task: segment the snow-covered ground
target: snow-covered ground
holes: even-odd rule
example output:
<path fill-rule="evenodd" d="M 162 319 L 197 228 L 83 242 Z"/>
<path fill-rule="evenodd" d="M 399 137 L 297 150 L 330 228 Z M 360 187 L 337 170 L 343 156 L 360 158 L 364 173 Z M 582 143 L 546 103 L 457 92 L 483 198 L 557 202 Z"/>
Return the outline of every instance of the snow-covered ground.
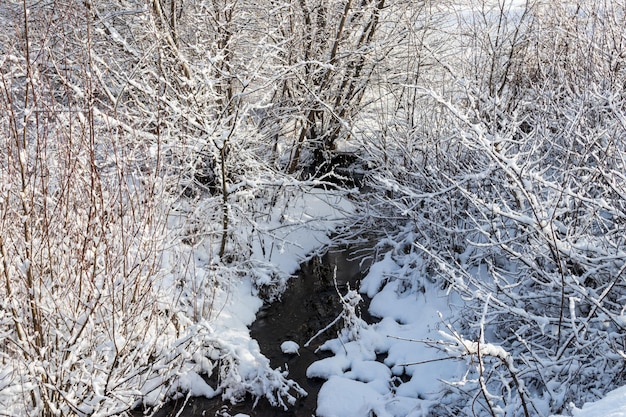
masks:
<path fill-rule="evenodd" d="M 452 359 L 434 346 L 442 339 L 440 332 L 445 331 L 444 318 L 453 315 L 457 307 L 453 298 L 437 285 L 411 272 L 416 269 L 397 264 L 389 252 L 383 259 L 372 266 L 361 287 L 361 292 L 371 297 L 370 314 L 381 318 L 380 322 L 370 325 L 361 322 L 357 337 L 347 337 L 356 333 L 344 332 L 341 338 L 326 342 L 322 348 L 333 352 L 334 356 L 314 363 L 308 369 L 307 375 L 327 378 L 320 392 L 317 412 L 319 416 L 328 417 L 364 416 L 374 414 L 378 416 L 421 416 L 438 397 L 445 380 L 454 379 L 463 374 L 465 358 Z"/>
<path fill-rule="evenodd" d="M 626 417 L 626 387 L 621 387 L 610 392 L 601 400 L 591 403 L 587 403 L 580 408 L 573 408 L 572 413 L 574 417 Z M 552 416 L 555 417 L 562 417 L 560 416 Z"/>
<path fill-rule="evenodd" d="M 449 324 L 463 304 L 462 300 L 439 284 L 428 279 L 419 272 L 421 260 L 417 254 L 394 256 L 391 249 L 382 259 L 372 265 L 360 288 L 361 293 L 371 298 L 370 313 L 381 321 L 371 325 L 351 315 L 348 300 L 344 312 L 345 329 L 339 338 L 326 341 L 320 349 L 332 352 L 332 356 L 314 363 L 307 369 L 307 376 L 327 379 L 319 393 L 316 415 L 320 417 L 356 417 L 374 414 L 379 417 L 425 416 L 447 388 L 464 380 L 472 355 L 460 355 L 453 345 L 460 344 L 463 349 L 473 349 L 472 345 L 454 332 Z M 269 224 L 252 255 L 256 262 L 277 268 L 284 274 L 293 274 L 306 255 L 328 242 L 328 235 L 351 207 L 346 199 L 320 191 L 294 200 L 276 224 Z M 222 294 L 226 298 L 215 302 L 223 304 L 220 314 L 210 321 L 211 333 L 220 336 L 220 341 L 231 349 L 239 364 L 238 375 L 249 384 L 247 390 L 272 399 L 290 377 L 282 370 L 272 370 L 268 360 L 262 354 L 256 341 L 250 338 L 248 329 L 262 303 L 253 283 L 259 276 L 241 278 Z M 573 415 L 579 417 L 626 417 L 626 390 L 622 388 L 611 393 L 603 400 L 572 410 Z M 181 388 L 193 395 L 237 397 L 238 392 L 221 391 L 209 385 L 191 371 L 181 382 Z M 264 239 L 272 240 L 278 247 L 272 252 L 262 251 L 260 246 Z M 284 342 L 283 351 L 296 354 L 298 346 L 293 342 Z M 315 217 L 326 219 L 321 221 L 310 221 Z M 481 350 L 493 348 L 497 346 L 482 346 Z M 298 389 L 287 383 L 294 393 Z M 262 392 L 263 385 L 268 392 Z"/>
<path fill-rule="evenodd" d="M 378 416 L 418 416 L 427 411 L 443 389 L 445 380 L 457 380 L 466 368 L 465 358 L 450 358 L 439 345 L 442 338 L 441 332 L 446 332 L 445 318 L 453 316 L 460 302 L 435 283 L 417 274 L 418 256 L 393 259 L 391 252 L 371 267 L 369 273 L 362 283 L 360 291 L 371 298 L 370 313 L 382 320 L 375 324 L 368 324 L 354 316 L 349 304 L 358 297 L 355 292 L 344 297 L 345 328 L 340 338 L 327 341 L 320 349 L 331 351 L 333 356 L 314 363 L 308 369 L 307 376 L 327 379 L 319 394 L 317 415 L 324 417 L 339 417 L 364 416 L 373 411 Z M 271 237 L 277 242 L 284 242 L 268 259 L 258 247 L 253 255 L 259 263 L 264 262 L 279 267 L 283 273 L 293 274 L 307 254 L 328 241 L 327 234 L 350 206 L 346 200 L 320 192 L 305 196 L 282 216 L 291 220 L 291 227 L 278 228 L 267 226 L 273 230 L 281 230 L 284 235 Z M 243 279 L 228 294 L 229 298 L 219 316 L 211 322 L 212 330 L 235 352 L 240 362 L 240 375 L 252 380 L 264 370 L 270 374 L 268 360 L 262 355 L 256 342 L 250 338 L 247 326 L 251 324 L 261 302 L 254 290 L 251 279 Z M 194 376 L 187 387 L 194 394 L 211 394 L 215 388 L 208 386 L 200 389 L 199 385 L 206 384 Z M 282 349 L 296 353 L 296 346 L 287 342 Z M 313 215 L 329 221 L 308 222 Z M 275 373 L 273 382 L 277 384 L 280 379 Z M 272 393 L 255 393 L 272 397 Z"/>
<path fill-rule="evenodd" d="M 354 315 L 354 304 L 359 297 L 355 291 L 344 296 L 344 330 L 340 338 L 326 341 L 320 349 L 331 351 L 333 356 L 313 363 L 307 371 L 307 376 L 327 379 L 319 394 L 317 414 L 323 417 L 364 416 L 373 411 L 377 416 L 420 416 L 438 397 L 445 380 L 458 378 L 466 367 L 464 359 L 452 359 L 435 346 L 442 337 L 440 332 L 446 331 L 445 318 L 453 315 L 457 306 L 454 298 L 438 285 L 416 274 L 419 257 L 395 259 L 389 254 L 373 265 L 359 290 L 371 298 L 370 313 L 382 320 L 375 324 L 367 324 Z M 328 235 L 351 207 L 347 199 L 317 189 L 293 200 L 275 224 L 268 223 L 252 254 L 252 260 L 258 265 L 267 265 L 268 270 L 277 267 L 282 274 L 293 274 L 308 254 L 328 242 Z M 221 306 L 219 315 L 207 321 L 211 334 L 218 335 L 222 345 L 227 347 L 237 359 L 237 374 L 249 384 L 247 390 L 257 395 L 275 399 L 275 393 L 259 391 L 260 387 L 279 391 L 289 375 L 279 370 L 271 370 L 268 360 L 262 354 L 256 341 L 250 338 L 248 329 L 262 303 L 254 284 L 258 284 L 259 276 L 239 278 L 227 291 L 220 292 L 211 304 Z M 207 370 L 199 367 L 181 379 L 180 388 L 192 395 L 216 396 L 237 399 L 239 393 L 223 391 L 202 380 L 196 371 Z M 196 274 L 203 271 L 205 259 L 197 256 Z M 282 350 L 295 353 L 298 347 L 286 342 Z M 271 251 L 261 249 L 270 239 L 276 247 Z"/>
<path fill-rule="evenodd" d="M 281 369 L 272 369 L 269 361 L 261 352 L 257 341 L 251 338 L 248 326 L 254 321 L 257 312 L 263 304 L 262 288 L 281 287 L 281 283 L 297 271 L 301 263 L 313 252 L 329 242 L 329 236 L 342 221 L 351 209 L 351 203 L 342 195 L 312 187 L 305 193 L 297 191 L 278 204 L 259 228 L 258 224 L 253 233 L 244 224 L 235 231 L 237 240 L 253 242 L 249 260 L 245 260 L 244 273 L 232 273 L 215 265 L 215 245 L 208 238 L 193 248 L 193 268 L 189 268 L 187 280 L 193 283 L 191 290 L 181 298 L 188 298 L 189 311 L 186 316 L 198 318 L 198 322 L 190 327 L 192 331 L 204 334 L 204 346 L 198 349 L 185 372 L 181 372 L 176 385 L 170 388 L 169 394 L 163 393 L 146 398 L 147 404 L 156 404 L 172 392 L 181 392 L 176 396 L 204 396 L 208 398 L 220 396 L 227 401 L 239 401 L 247 393 L 268 399 L 270 403 L 278 407 L 284 407 L 294 400 L 296 395 L 305 395 L 304 391 L 294 382 L 290 380 L 287 372 Z M 205 380 L 200 375 L 218 373 L 219 385 Z M 286 343 L 284 349 L 294 354 L 297 350 L 297 346 Z M 220 280 L 212 279 L 213 274 L 220 274 Z"/>

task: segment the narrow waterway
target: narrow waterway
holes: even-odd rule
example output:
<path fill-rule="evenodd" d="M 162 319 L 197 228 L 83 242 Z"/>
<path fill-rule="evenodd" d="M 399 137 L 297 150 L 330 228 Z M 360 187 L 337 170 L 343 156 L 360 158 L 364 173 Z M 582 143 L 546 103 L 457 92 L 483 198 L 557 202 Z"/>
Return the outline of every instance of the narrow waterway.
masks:
<path fill-rule="evenodd" d="M 327 356 L 325 352 L 315 350 L 326 340 L 336 337 L 338 328 L 331 328 L 312 341 L 309 347 L 303 347 L 307 341 L 336 318 L 341 311 L 341 306 L 333 278 L 335 267 L 337 286 L 341 293 L 345 294 L 349 287 L 355 289 L 364 271 L 356 252 L 348 247 L 344 249 L 331 251 L 302 265 L 298 276 L 291 279 L 281 301 L 263 307 L 259 312 L 256 320 L 250 328 L 251 336 L 258 341 L 262 352 L 271 362 L 273 368 L 289 369 L 289 378 L 294 380 L 308 392 L 308 396 L 298 399 L 295 405 L 286 411 L 272 407 L 263 399 L 253 408 L 253 398 L 233 406 L 218 399 L 195 398 L 188 401 L 181 413 L 180 404 L 172 404 L 158 413 L 155 417 L 194 417 L 233 416 L 239 413 L 246 414 L 252 417 L 310 417 L 314 415 L 317 403 L 317 394 L 324 380 L 306 378 L 306 369 L 315 361 Z M 294 341 L 300 345 L 299 355 L 284 354 L 280 348 L 281 343 L 288 340 Z M 361 308 L 363 318 L 371 323 L 365 303 Z"/>

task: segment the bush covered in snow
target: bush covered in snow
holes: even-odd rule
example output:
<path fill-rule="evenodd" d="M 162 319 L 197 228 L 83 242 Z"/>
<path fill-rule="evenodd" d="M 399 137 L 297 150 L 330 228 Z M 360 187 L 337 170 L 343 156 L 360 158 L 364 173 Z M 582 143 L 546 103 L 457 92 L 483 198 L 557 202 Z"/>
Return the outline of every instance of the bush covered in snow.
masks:
<path fill-rule="evenodd" d="M 368 406 L 345 404 L 344 413 L 522 416 L 562 413 L 624 382 L 625 341 L 626 127 L 624 4 L 591 0 L 563 2 L 470 0 L 437 2 L 312 0 L 287 2 L 222 0 L 41 1 L 4 2 L 0 10 L 0 389 L 0 403 L 10 415 L 121 415 L 142 404 L 155 410 L 173 395 L 218 395 L 235 402 L 248 394 L 285 407 L 303 391 L 280 370 L 272 369 L 246 331 L 262 301 L 277 301 L 304 254 L 329 242 L 328 234 L 355 209 L 347 241 L 375 238 L 379 256 L 361 290 L 373 297 L 372 310 L 383 319 L 375 326 L 367 326 L 356 317 L 357 291 L 341 296 L 345 329 L 338 340 L 324 345 L 337 356 L 310 367 L 311 375 L 331 378 L 322 391 L 332 397 L 336 387 L 374 399 Z M 460 379 L 447 374 L 445 387 L 426 394 L 416 375 L 433 360 L 464 365 Z M 365 174 L 366 186 L 358 196 L 341 185 L 362 182 L 338 177 L 338 149 Z M 448 308 L 437 328 L 422 332 L 418 318 L 426 310 L 430 325 L 438 319 L 432 305 Z M 321 414 L 337 413 L 322 401 Z M 397 336 L 393 346 L 382 334 Z M 387 354 L 384 366 L 374 360 Z"/>
<path fill-rule="evenodd" d="M 456 354 L 468 357 L 468 373 L 462 381 L 451 381 L 433 415 L 533 416 L 566 411 L 571 403 L 580 405 L 625 382 L 623 377 L 625 321 L 624 298 L 626 192 L 624 84 L 626 72 L 608 58 L 624 51 L 605 34 L 618 29 L 607 15 L 623 21 L 622 5 L 580 1 L 576 6 L 533 3 L 500 2 L 501 8 L 484 1 L 483 7 L 460 6 L 452 48 L 458 56 L 425 47 L 424 59 L 444 73 L 433 89 L 432 72 L 421 66 L 420 81 L 405 88 L 413 92 L 411 107 L 404 104 L 377 155 L 377 161 L 391 161 L 370 176 L 374 192 L 364 219 L 364 228 L 385 230 L 384 244 L 394 260 L 413 272 L 397 271 L 389 280 L 400 280 L 417 294 L 427 278 L 464 298 L 460 314 L 450 320 Z M 475 43 L 477 32 L 487 43 Z M 411 262 L 416 254 L 427 262 Z M 405 275 L 426 278 L 403 280 Z M 430 46 L 440 40 L 434 33 Z"/>

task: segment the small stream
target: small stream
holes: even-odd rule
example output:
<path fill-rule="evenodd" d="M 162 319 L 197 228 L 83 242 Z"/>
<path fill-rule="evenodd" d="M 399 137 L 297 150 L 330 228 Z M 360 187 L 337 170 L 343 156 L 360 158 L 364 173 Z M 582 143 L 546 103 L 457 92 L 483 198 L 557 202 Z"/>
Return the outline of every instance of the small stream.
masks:
<path fill-rule="evenodd" d="M 331 328 L 311 342 L 310 346 L 305 348 L 304 344 L 320 330 L 334 320 L 341 311 L 341 307 L 333 279 L 333 272 L 336 266 L 336 276 L 337 286 L 341 294 L 345 294 L 349 288 L 356 289 L 363 274 L 359 261 L 350 249 L 327 252 L 322 258 L 315 258 L 302 265 L 298 276 L 291 279 L 281 301 L 265 306 L 258 312 L 256 321 L 251 325 L 250 332 L 252 337 L 258 341 L 261 351 L 270 361 L 273 368 L 289 369 L 289 378 L 294 380 L 308 392 L 308 396 L 298 399 L 295 405 L 286 411 L 270 406 L 265 399 L 261 399 L 254 409 L 252 397 L 237 405 L 222 402 L 219 398 L 210 399 L 202 398 L 190 399 L 186 405 L 183 412 L 179 414 L 181 404 L 173 403 L 159 412 L 155 417 L 195 417 L 232 416 L 238 413 L 246 414 L 252 417 L 310 417 L 314 415 L 317 404 L 317 394 L 325 380 L 319 379 L 308 379 L 305 372 L 311 363 L 328 356 L 325 351 L 314 352 L 326 340 L 336 337 L 338 328 Z M 284 354 L 280 348 L 281 343 L 290 339 L 300 345 L 299 355 Z M 372 321 L 367 312 L 366 300 L 361 307 L 362 318 L 368 322 Z"/>

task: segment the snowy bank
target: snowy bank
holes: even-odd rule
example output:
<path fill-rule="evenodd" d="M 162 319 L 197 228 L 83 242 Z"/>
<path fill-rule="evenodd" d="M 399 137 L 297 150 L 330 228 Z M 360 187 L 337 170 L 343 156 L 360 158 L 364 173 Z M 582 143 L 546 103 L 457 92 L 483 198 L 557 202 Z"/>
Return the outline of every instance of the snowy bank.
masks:
<path fill-rule="evenodd" d="M 309 254 L 330 241 L 329 236 L 345 218 L 345 213 L 351 210 L 351 204 L 341 195 L 321 189 L 312 188 L 305 191 L 297 190 L 282 201 L 278 200 L 262 222 L 241 221 L 234 232 L 234 242 L 243 242 L 250 247 L 249 258 L 240 260 L 240 265 L 223 265 L 215 253 L 214 243 L 207 239 L 192 248 L 193 268 L 189 268 L 186 280 L 186 288 L 179 304 L 187 309 L 180 314 L 198 349 L 193 355 L 186 372 L 182 372 L 177 383 L 173 385 L 165 397 L 199 396 L 212 397 L 220 395 L 224 401 L 239 402 L 248 394 L 257 399 L 264 397 L 274 406 L 285 408 L 294 402 L 296 397 L 307 394 L 296 383 L 288 378 L 288 372 L 281 369 L 272 369 L 269 361 L 261 352 L 257 341 L 251 338 L 249 328 L 265 299 L 277 299 L 286 282 Z M 164 398 L 162 393 L 159 398 L 147 398 L 147 404 L 156 404 Z M 285 348 L 296 354 L 294 346 L 287 344 Z M 175 262 L 181 256 L 174 256 L 169 262 Z"/>
<path fill-rule="evenodd" d="M 610 392 L 603 398 L 595 402 L 585 404 L 580 408 L 573 408 L 572 413 L 573 417 L 626 417 L 626 387 L 621 387 Z M 555 417 L 563 417 L 561 416 L 552 416 Z"/>
<path fill-rule="evenodd" d="M 443 386 L 442 380 L 451 380 L 461 375 L 465 366 L 465 359 L 450 358 L 440 350 L 432 348 L 441 340 L 440 330 L 445 328 L 440 317 L 440 312 L 450 317 L 455 311 L 454 299 L 437 285 L 425 279 L 406 263 L 399 262 L 388 253 L 383 259 L 373 265 L 361 286 L 361 292 L 371 297 L 370 314 L 381 318 L 380 322 L 370 325 L 361 322 L 357 337 L 348 337 L 356 332 L 345 331 L 338 339 L 328 340 L 321 348 L 332 352 L 334 356 L 312 363 L 307 372 L 308 376 L 328 379 L 319 392 L 317 414 L 323 417 L 343 417 L 362 416 L 374 414 L 380 417 L 423 416 L 438 398 Z"/>

